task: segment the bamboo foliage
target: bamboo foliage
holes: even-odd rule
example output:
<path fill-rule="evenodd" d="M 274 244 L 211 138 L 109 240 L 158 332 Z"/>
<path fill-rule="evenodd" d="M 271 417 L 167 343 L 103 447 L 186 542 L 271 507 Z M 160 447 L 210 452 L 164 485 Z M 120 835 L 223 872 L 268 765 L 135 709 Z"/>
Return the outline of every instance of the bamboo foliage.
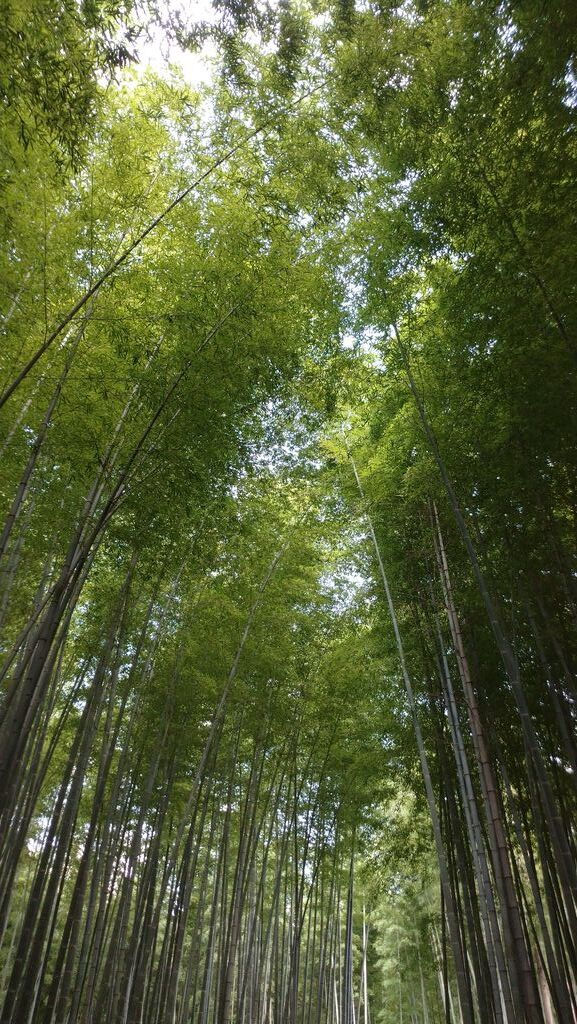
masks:
<path fill-rule="evenodd" d="M 15 1024 L 577 1024 L 576 461 L 575 64 L 577 28 L 570 0 L 405 2 L 214 3 L 210 15 L 143 2 L 8 2 L 0 51 L 0 332 L 0 1022 Z M 139 48 L 161 39 L 186 70 L 138 68 Z M 201 63 L 207 42 L 213 58 L 209 85 L 187 84 L 187 47 Z"/>

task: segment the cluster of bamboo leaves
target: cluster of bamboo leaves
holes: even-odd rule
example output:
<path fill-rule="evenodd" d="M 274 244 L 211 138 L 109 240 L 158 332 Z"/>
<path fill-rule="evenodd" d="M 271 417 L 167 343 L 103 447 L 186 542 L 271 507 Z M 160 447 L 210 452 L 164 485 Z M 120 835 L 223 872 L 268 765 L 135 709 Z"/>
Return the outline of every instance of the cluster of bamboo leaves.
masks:
<path fill-rule="evenodd" d="M 567 0 L 408 0 L 404 3 L 216 4 L 207 24 L 151 5 L 52 2 L 26 7 L 7 0 L 2 84 L 0 611 L 0 987 L 2 1023 L 397 1024 L 562 1024 L 577 1020 L 576 684 L 577 309 L 575 99 L 577 16 Z M 219 55 L 212 86 L 193 90 L 174 69 L 163 77 L 123 68 L 147 18 L 189 47 L 211 39 Z"/>

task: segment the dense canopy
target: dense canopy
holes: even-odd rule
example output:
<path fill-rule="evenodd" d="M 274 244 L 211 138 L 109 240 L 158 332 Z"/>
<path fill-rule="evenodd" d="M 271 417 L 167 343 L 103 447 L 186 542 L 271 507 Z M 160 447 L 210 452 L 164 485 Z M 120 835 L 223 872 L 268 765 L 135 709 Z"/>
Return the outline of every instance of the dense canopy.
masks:
<path fill-rule="evenodd" d="M 572 0 L 209 0 L 1 0 L 0 45 L 0 1023 L 25 1024 L 577 1024 L 577 7 Z"/>

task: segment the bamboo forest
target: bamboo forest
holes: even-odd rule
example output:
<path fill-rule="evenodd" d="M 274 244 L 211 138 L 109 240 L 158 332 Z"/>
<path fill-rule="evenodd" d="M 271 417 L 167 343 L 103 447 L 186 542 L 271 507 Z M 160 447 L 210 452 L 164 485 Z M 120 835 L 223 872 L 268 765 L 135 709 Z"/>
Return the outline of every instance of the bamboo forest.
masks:
<path fill-rule="evenodd" d="M 0 1024 L 577 1024 L 577 5 L 574 0 L 0 0 Z"/>

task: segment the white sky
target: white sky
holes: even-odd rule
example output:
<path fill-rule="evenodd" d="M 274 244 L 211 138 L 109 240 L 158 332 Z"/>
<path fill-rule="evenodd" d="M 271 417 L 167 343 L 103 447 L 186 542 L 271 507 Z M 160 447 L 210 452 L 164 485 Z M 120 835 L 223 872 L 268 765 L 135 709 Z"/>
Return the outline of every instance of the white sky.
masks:
<path fill-rule="evenodd" d="M 157 26 L 151 29 L 150 38 L 140 40 L 137 49 L 139 64 L 139 69 L 143 71 L 147 67 L 160 74 L 166 71 L 169 65 L 175 66 L 180 70 L 185 81 L 195 89 L 210 82 L 216 50 L 215 45 L 209 42 L 198 52 L 183 50 L 175 41 L 169 41 L 161 28 Z M 159 5 L 161 14 L 180 13 L 184 23 L 201 22 L 213 22 L 215 18 L 211 0 L 165 0 Z"/>

